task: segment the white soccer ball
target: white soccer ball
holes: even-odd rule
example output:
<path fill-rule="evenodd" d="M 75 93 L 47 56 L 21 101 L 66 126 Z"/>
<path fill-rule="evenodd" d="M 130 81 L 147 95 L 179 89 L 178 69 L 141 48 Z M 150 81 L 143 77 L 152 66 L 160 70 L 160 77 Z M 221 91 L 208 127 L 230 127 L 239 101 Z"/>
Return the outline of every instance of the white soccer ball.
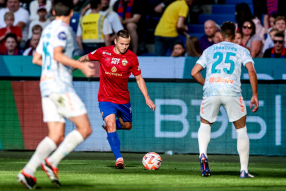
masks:
<path fill-rule="evenodd" d="M 159 154 L 158 154 L 154 152 L 150 152 L 146 154 L 145 155 L 142 160 L 142 163 L 145 169 L 150 170 L 158 170 L 160 168 L 162 160 Z"/>

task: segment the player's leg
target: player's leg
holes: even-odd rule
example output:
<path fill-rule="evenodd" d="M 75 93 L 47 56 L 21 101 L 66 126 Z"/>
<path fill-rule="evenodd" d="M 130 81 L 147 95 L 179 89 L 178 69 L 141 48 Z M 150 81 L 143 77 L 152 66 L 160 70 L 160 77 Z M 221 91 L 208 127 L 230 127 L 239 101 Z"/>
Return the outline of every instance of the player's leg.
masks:
<path fill-rule="evenodd" d="M 126 103 L 128 104 L 123 104 L 117 105 L 117 109 L 118 109 L 117 115 L 118 119 L 116 121 L 116 127 L 119 131 L 120 129 L 125 130 L 131 130 L 132 128 L 132 114 L 131 103 Z"/>
<path fill-rule="evenodd" d="M 220 97 L 206 97 L 204 98 L 203 98 L 200 110 L 201 122 L 200 127 L 198 131 L 198 140 L 200 156 L 201 170 L 202 177 L 203 176 L 210 176 L 211 174 L 209 167 L 207 153 L 208 144 L 209 144 L 211 136 L 211 127 L 212 123 L 216 120 L 219 110 L 221 104 L 219 98 Z"/>
<path fill-rule="evenodd" d="M 249 144 L 249 138 L 247 134 L 246 119 L 246 107 L 242 97 L 226 97 L 224 98 L 223 99 L 223 105 L 228 113 L 229 121 L 233 123 L 236 129 L 237 135 L 237 150 L 239 154 L 241 167 L 241 172 L 240 177 L 244 178 L 253 177 L 252 175 L 248 174 L 249 149 L 250 145 Z"/>
<path fill-rule="evenodd" d="M 64 130 L 65 122 L 64 118 L 57 113 L 57 110 L 55 104 L 47 97 L 46 97 L 42 99 L 42 105 L 44 117 L 44 122 L 48 122 L 49 135 L 42 140 L 37 147 L 35 152 L 27 164 L 24 168 L 21 173 L 18 174 L 18 180 L 28 188 L 30 189 L 35 186 L 36 182 L 36 179 L 34 178 L 34 174 L 36 170 L 45 159 L 47 157 L 51 154 L 62 141 L 64 136 Z"/>

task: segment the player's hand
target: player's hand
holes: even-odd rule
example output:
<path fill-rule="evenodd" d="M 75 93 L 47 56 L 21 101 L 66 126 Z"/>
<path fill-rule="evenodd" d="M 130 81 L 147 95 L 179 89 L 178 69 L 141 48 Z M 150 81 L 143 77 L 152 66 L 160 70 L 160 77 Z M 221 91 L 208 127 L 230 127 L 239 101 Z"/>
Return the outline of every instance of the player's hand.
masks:
<path fill-rule="evenodd" d="M 250 103 L 250 110 L 251 108 L 253 113 L 254 111 L 254 113 L 258 110 L 259 104 L 258 98 L 257 95 L 256 96 L 252 96 Z M 254 109 L 253 107 L 254 104 Z"/>
<path fill-rule="evenodd" d="M 157 5 L 154 9 L 154 11 L 158 13 L 162 13 L 163 12 L 163 8 L 161 4 Z"/>
<path fill-rule="evenodd" d="M 82 62 L 86 62 L 86 55 L 83 56 L 78 59 L 78 61 Z"/>
<path fill-rule="evenodd" d="M 83 63 L 80 69 L 84 74 L 86 77 L 90 77 L 95 75 L 95 69 L 93 68 L 94 66 L 94 64 L 89 62 L 85 62 L 84 65 Z"/>
<path fill-rule="evenodd" d="M 147 99 L 146 102 L 146 104 L 153 110 L 151 111 L 155 111 L 156 106 L 155 105 L 151 99 Z"/>

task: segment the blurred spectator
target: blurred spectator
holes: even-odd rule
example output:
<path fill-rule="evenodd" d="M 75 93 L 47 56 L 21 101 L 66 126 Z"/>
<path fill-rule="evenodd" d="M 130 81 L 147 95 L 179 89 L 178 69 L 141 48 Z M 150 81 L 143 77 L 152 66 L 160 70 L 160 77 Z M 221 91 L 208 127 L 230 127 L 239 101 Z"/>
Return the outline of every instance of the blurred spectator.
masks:
<path fill-rule="evenodd" d="M 36 25 L 40 25 L 42 28 L 43 31 L 44 29 L 48 24 L 49 26 L 50 20 L 48 19 L 46 19 L 47 11 L 45 5 L 40 5 L 42 6 L 39 6 L 37 13 L 39 15 L 39 19 L 36 19 L 31 22 L 29 28 L 29 38 L 33 37 L 32 36 L 32 28 Z"/>
<path fill-rule="evenodd" d="M 222 42 L 222 36 L 220 31 L 216 31 L 215 35 L 214 36 L 214 40 L 213 38 L 214 44 L 216 44 Z"/>
<path fill-rule="evenodd" d="M 5 40 L 6 52 L 1 55 L 20 55 L 19 50 L 17 48 L 17 38 L 15 34 L 11 33 L 9 34 L 7 34 Z"/>
<path fill-rule="evenodd" d="M 255 25 L 256 30 L 256 34 L 260 37 L 263 42 L 264 42 L 264 38 L 265 30 L 262 26 L 260 20 L 252 14 L 249 6 L 246 3 L 236 4 L 236 10 L 235 15 L 236 13 L 236 19 L 238 26 L 239 30 L 242 30 L 242 26 L 245 20 L 252 20 Z"/>
<path fill-rule="evenodd" d="M 286 25 L 286 21 L 285 17 L 281 16 L 278 16 L 275 21 L 274 24 L 274 28 L 278 30 L 280 32 L 281 32 L 285 34 Z M 267 49 L 274 47 L 274 44 L 271 38 L 267 38 L 264 44 L 262 52 L 264 53 Z M 286 43 L 285 46 L 286 48 Z"/>
<path fill-rule="evenodd" d="M 40 25 L 36 25 L 34 26 L 33 26 L 32 30 L 32 34 L 40 34 L 40 36 L 43 30 L 43 29 Z M 30 40 L 32 39 L 28 39 L 25 44 L 24 50 L 25 49 L 26 49 L 30 47 Z"/>
<path fill-rule="evenodd" d="M 111 26 L 108 20 L 102 15 L 98 12 L 101 10 L 101 0 L 91 0 L 90 2 L 92 10 L 90 14 L 86 15 L 82 18 L 80 20 L 80 26 L 77 31 L 77 40 L 76 40 L 79 46 L 85 53 L 89 53 L 102 46 L 107 46 L 111 45 L 110 36 L 112 32 Z M 103 28 L 98 28 L 101 27 Z"/>
<path fill-rule="evenodd" d="M 280 33 L 275 34 L 274 38 L 273 42 L 274 40 L 274 47 L 272 48 L 267 49 L 265 52 L 263 57 L 266 58 L 285 58 L 285 53 L 286 53 L 284 45 L 285 43 L 285 36 L 282 32 L 278 32 Z"/>
<path fill-rule="evenodd" d="M 172 57 L 184 57 L 186 52 L 184 47 L 183 43 L 179 42 L 175 44 L 172 50 L 171 58 Z"/>
<path fill-rule="evenodd" d="M 5 8 L 6 8 L 6 0 L 0 0 L 0 9 Z"/>
<path fill-rule="evenodd" d="M 255 33 L 255 26 L 252 20 L 248 20 L 248 21 L 243 22 L 242 29 L 242 45 L 249 48 L 250 50 L 251 56 L 254 58 L 260 56 L 262 45 L 262 39 L 256 34 Z"/>
<path fill-rule="evenodd" d="M 202 54 L 201 48 L 200 47 L 198 38 L 194 36 L 189 36 L 187 37 L 186 46 L 187 52 L 187 56 L 194 57 L 200 57 Z"/>
<path fill-rule="evenodd" d="M 239 45 L 242 45 L 242 34 L 239 30 L 238 32 L 237 30 L 234 42 L 235 43 Z"/>
<path fill-rule="evenodd" d="M 81 16 L 85 15 L 85 13 L 89 8 L 90 10 L 89 0 L 74 0 L 74 6 L 75 4 L 74 11 L 77 12 L 82 12 L 82 13 Z M 83 12 L 81 11 L 85 11 Z M 86 7 L 87 6 L 89 7 Z"/>
<path fill-rule="evenodd" d="M 30 41 L 30 47 L 24 51 L 23 56 L 33 56 L 37 47 L 38 46 L 41 35 L 42 34 L 33 34 Z"/>
<path fill-rule="evenodd" d="M 39 19 L 39 15 L 37 14 L 39 6 L 41 5 L 45 5 L 47 13 L 51 13 L 50 12 L 52 8 L 52 4 L 50 0 L 36 0 L 30 3 L 30 18 L 31 22 L 33 20 L 37 20 Z"/>
<path fill-rule="evenodd" d="M 118 1 L 114 3 L 114 5 L 113 10 L 117 12 L 121 20 L 121 22 L 124 26 L 126 30 L 130 33 L 131 39 L 131 50 L 136 54 L 137 54 L 138 48 L 138 34 L 140 31 L 145 32 L 146 18 L 146 8 L 145 10 L 146 1 L 144 0 L 118 0 Z"/>
<path fill-rule="evenodd" d="M 202 52 L 203 51 L 214 44 L 214 43 L 213 39 L 215 34 L 218 29 L 215 22 L 211 20 L 207 20 L 204 24 L 205 35 L 202 36 L 199 41 Z"/>
<path fill-rule="evenodd" d="M 13 25 L 21 28 L 23 37 L 23 40 L 26 41 L 28 37 L 28 29 L 29 19 L 29 15 L 28 11 L 20 7 L 20 3 L 19 0 L 7 0 L 7 8 L 3 9 L 0 10 L 0 28 L 2 28 L 6 27 L 6 23 L 4 21 L 4 17 L 5 13 L 9 12 L 9 11 L 14 13 L 14 20 L 15 18 Z"/>
<path fill-rule="evenodd" d="M 28 11 L 29 13 L 29 8 L 30 4 L 33 0 L 20 0 L 20 7 Z"/>
<path fill-rule="evenodd" d="M 155 55 L 158 56 L 165 56 L 166 53 L 168 49 L 173 49 L 174 45 L 178 42 L 180 41 L 178 31 L 182 32 L 183 33 L 188 31 L 188 27 L 184 24 L 185 19 L 188 15 L 189 9 L 188 5 L 192 4 L 193 0 L 178 0 L 169 5 L 164 12 L 155 30 Z"/>
<path fill-rule="evenodd" d="M 154 9 L 154 11 L 158 13 L 162 13 L 166 7 L 168 7 L 171 3 L 175 1 L 176 0 L 164 0 L 163 2 L 157 5 Z"/>
<path fill-rule="evenodd" d="M 7 12 L 4 17 L 5 23 L 6 23 L 6 27 L 0 29 L 0 40 L 1 44 L 0 49 L 0 53 L 2 54 L 6 52 L 6 48 L 4 38 L 5 40 L 6 35 L 11 33 L 15 34 L 17 38 L 17 42 L 20 42 L 22 39 L 22 33 L 20 27 L 16 26 L 13 26 L 14 20 L 14 16 L 13 12 Z"/>
<path fill-rule="evenodd" d="M 265 15 L 264 18 L 264 26 L 266 33 L 270 33 L 269 32 L 274 26 L 275 19 L 278 17 L 278 13 L 273 13 L 273 14 L 269 16 L 270 15 Z M 267 39 L 269 37 L 268 35 Z"/>
<path fill-rule="evenodd" d="M 121 23 L 119 16 L 116 12 L 111 9 L 110 4 L 110 0 L 101 0 L 101 5 L 102 9 L 99 13 L 107 18 L 111 26 L 113 31 L 113 35 L 111 37 L 111 41 L 113 41 L 116 37 L 117 32 L 124 29 L 122 24 Z M 90 5 L 89 3 L 88 6 L 87 6 L 89 10 L 85 11 L 82 12 L 83 15 L 89 14 L 91 12 Z"/>

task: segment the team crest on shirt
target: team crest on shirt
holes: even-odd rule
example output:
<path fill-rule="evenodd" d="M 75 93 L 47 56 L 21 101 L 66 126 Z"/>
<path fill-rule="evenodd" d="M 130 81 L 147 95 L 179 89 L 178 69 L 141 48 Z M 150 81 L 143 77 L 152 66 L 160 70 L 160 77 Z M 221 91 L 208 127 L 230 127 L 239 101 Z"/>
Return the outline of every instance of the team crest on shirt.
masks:
<path fill-rule="evenodd" d="M 117 70 L 117 69 L 115 66 L 111 68 L 111 70 L 114 74 Z"/>
<path fill-rule="evenodd" d="M 125 59 L 122 60 L 122 65 L 125 66 L 128 64 L 128 61 Z"/>

